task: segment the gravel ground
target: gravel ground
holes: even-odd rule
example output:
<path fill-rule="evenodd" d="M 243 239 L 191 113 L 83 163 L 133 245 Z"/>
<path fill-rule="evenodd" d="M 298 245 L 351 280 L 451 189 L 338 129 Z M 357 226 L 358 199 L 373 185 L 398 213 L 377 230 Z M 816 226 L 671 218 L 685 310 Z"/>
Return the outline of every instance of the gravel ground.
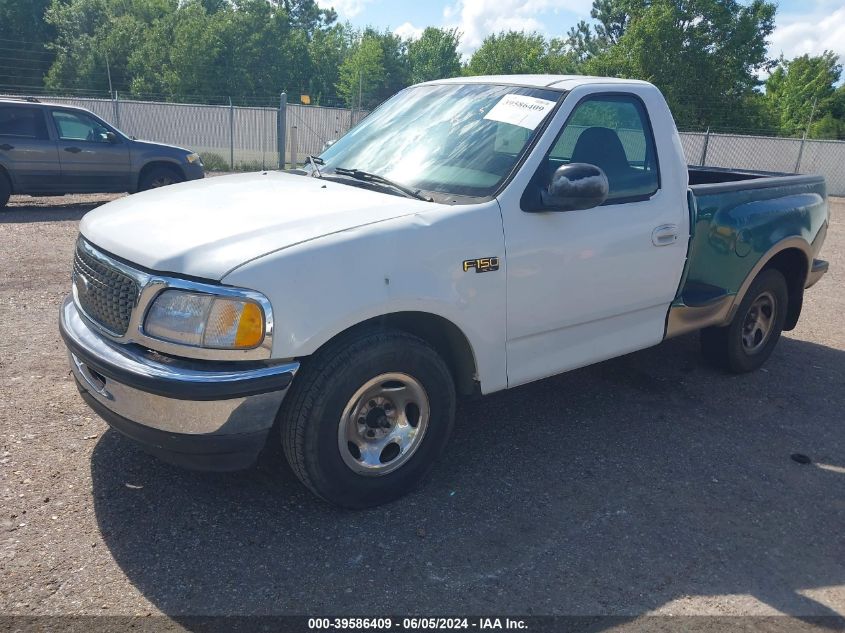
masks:
<path fill-rule="evenodd" d="M 639 615 L 643 613 L 845 615 L 845 337 L 840 316 L 845 312 L 845 200 L 833 201 L 833 220 L 824 253 L 832 271 L 808 294 L 800 327 L 785 335 L 765 369 L 739 378 L 718 373 L 701 364 L 694 336 L 459 406 L 456 431 L 444 458 L 423 489 L 391 505 L 364 512 L 339 511 L 314 499 L 285 468 L 230 474 L 193 473 L 160 463 L 108 428 L 76 395 L 56 325 L 58 308 L 69 287 L 70 262 L 79 219 L 109 196 L 79 196 L 60 198 L 14 198 L 0 218 L 0 416 L 2 420 L 0 548 L 0 614 L 166 614 L 172 617 L 212 614 L 375 614 L 418 613 Z M 813 465 L 800 465 L 790 459 L 792 452 L 812 456 Z"/>

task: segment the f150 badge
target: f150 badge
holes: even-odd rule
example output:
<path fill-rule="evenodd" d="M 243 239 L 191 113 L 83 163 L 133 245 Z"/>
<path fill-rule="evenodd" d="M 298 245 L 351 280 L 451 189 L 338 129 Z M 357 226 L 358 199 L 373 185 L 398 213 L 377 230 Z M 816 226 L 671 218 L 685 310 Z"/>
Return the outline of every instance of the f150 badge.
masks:
<path fill-rule="evenodd" d="M 480 273 L 492 271 L 497 271 L 499 268 L 499 257 L 485 257 L 483 258 L 472 259 L 463 261 L 463 271 L 467 273 L 470 269 L 474 269 L 476 273 Z"/>

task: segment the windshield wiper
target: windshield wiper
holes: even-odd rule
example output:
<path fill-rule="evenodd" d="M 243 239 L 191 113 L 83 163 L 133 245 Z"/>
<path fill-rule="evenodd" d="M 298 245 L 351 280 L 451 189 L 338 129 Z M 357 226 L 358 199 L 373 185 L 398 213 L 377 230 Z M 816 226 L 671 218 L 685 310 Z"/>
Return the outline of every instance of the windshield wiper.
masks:
<path fill-rule="evenodd" d="M 320 157 L 311 155 L 307 155 L 306 157 L 313 170 L 312 177 L 316 172 L 316 177 L 322 178 L 322 174 L 318 166 L 324 164 L 324 160 Z"/>
<path fill-rule="evenodd" d="M 336 167 L 333 173 L 343 176 L 348 176 L 360 181 L 380 184 L 388 186 L 404 194 L 405 196 L 429 202 L 433 202 L 432 198 L 422 195 L 419 189 L 415 190 L 395 182 L 383 176 L 353 168 Z"/>

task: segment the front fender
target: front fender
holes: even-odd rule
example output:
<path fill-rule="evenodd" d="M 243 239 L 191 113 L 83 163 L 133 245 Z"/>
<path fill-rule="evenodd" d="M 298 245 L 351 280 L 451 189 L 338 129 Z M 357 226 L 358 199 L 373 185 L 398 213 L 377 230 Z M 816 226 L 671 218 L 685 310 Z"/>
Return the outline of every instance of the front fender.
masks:
<path fill-rule="evenodd" d="M 438 316 L 454 324 L 466 337 L 472 349 L 483 394 L 507 387 L 505 344 L 505 292 L 506 264 L 500 211 L 495 200 L 476 205 L 442 207 L 380 223 L 352 229 L 275 251 L 232 270 L 222 282 L 258 290 L 270 299 L 275 315 L 273 358 L 298 358 L 310 355 L 341 332 L 369 319 L 399 312 L 421 312 Z M 489 257 L 499 257 L 499 269 L 480 273 L 473 268 L 464 271 L 463 261 Z"/>

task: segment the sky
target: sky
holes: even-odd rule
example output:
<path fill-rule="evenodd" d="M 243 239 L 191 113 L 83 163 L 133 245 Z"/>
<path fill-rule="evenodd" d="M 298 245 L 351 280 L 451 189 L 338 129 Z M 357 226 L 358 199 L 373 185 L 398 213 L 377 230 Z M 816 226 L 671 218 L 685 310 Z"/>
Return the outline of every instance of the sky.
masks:
<path fill-rule="evenodd" d="M 419 34 L 425 26 L 457 27 L 463 35 L 460 51 L 465 57 L 472 53 L 488 34 L 505 30 L 537 31 L 549 36 L 564 36 L 570 27 L 582 19 L 588 20 L 592 0 L 317 0 L 321 6 L 335 8 L 341 21 L 347 20 L 357 27 L 372 25 L 382 29 L 387 28 L 405 37 L 413 37 Z M 788 58 L 807 53 L 820 54 L 826 49 L 835 51 L 845 63 L 845 0 L 780 0 L 769 51 L 771 57 L 778 57 L 782 53 Z"/>

